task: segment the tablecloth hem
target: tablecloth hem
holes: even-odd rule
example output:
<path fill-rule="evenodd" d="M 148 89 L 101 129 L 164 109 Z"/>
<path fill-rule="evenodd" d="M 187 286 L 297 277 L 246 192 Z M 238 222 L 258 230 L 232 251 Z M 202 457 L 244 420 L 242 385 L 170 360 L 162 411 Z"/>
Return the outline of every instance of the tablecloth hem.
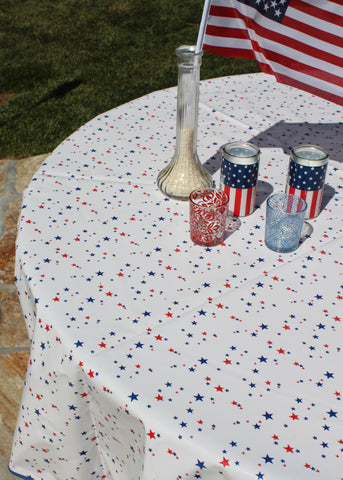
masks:
<path fill-rule="evenodd" d="M 11 474 L 17 476 L 19 478 L 26 480 L 34 480 L 33 477 L 29 476 L 24 476 L 17 473 L 10 469 L 9 465 L 8 468 L 8 469 Z"/>

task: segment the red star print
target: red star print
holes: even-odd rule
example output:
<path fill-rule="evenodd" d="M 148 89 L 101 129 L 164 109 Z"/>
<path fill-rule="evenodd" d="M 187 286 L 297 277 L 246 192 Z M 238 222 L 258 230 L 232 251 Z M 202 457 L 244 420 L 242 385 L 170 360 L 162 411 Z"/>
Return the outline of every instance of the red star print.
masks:
<path fill-rule="evenodd" d="M 293 447 L 289 446 L 291 445 L 286 445 L 288 446 L 283 448 L 288 452 L 293 453 L 295 453 L 293 451 Z"/>
<path fill-rule="evenodd" d="M 229 463 L 229 462 L 224 456 L 223 459 L 220 463 L 225 467 L 228 466 L 230 466 Z"/>

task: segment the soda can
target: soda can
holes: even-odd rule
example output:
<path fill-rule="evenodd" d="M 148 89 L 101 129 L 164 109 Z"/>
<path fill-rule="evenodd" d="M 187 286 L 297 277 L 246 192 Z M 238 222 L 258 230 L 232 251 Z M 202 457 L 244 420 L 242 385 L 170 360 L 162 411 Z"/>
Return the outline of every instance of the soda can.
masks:
<path fill-rule="evenodd" d="M 328 152 L 319 146 L 307 144 L 303 144 L 292 148 L 290 159 L 286 187 L 286 193 L 299 196 L 307 202 L 308 206 L 305 215 L 305 219 L 315 218 L 320 212 L 324 188 L 327 167 L 329 156 Z"/>
<path fill-rule="evenodd" d="M 229 196 L 229 215 L 236 217 L 246 216 L 251 214 L 255 209 L 257 181 L 258 175 L 260 152 L 259 148 L 252 143 L 236 141 L 230 142 L 221 147 L 221 153 L 222 159 L 220 181 L 220 186 Z"/>

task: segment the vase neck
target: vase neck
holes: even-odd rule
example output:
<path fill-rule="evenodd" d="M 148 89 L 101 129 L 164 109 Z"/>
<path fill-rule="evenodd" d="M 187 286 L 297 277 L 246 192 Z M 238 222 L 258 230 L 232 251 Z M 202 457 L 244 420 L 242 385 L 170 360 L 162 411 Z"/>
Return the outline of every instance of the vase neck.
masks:
<path fill-rule="evenodd" d="M 202 52 L 196 54 L 194 46 L 182 46 L 176 49 L 178 69 L 177 109 L 176 136 L 176 155 L 180 155 L 187 156 L 196 155 L 197 145 L 198 105 L 199 107 L 199 89 L 200 69 L 202 57 Z"/>

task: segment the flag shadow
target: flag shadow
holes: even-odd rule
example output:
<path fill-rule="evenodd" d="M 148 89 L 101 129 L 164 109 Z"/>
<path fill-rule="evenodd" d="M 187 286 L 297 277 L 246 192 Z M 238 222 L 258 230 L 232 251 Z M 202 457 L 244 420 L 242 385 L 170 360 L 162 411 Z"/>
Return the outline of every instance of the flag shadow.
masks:
<path fill-rule="evenodd" d="M 272 126 L 268 129 L 247 140 L 260 148 L 282 148 L 286 155 L 290 155 L 291 148 L 300 144 L 312 144 L 320 146 L 328 151 L 330 159 L 339 162 L 343 163 L 343 122 L 331 123 L 310 123 L 306 122 L 292 123 L 288 123 L 284 121 L 280 121 Z M 204 163 L 204 167 L 212 174 L 219 170 L 221 166 L 221 161 L 220 150 Z"/>
<path fill-rule="evenodd" d="M 272 193 L 274 189 L 272 185 L 269 183 L 262 180 L 258 180 L 257 182 L 256 197 L 256 209 L 261 207 L 261 206 L 264 202 Z"/>
<path fill-rule="evenodd" d="M 273 191 L 273 186 L 267 182 L 261 180 L 257 180 L 256 199 L 256 208 L 259 208 L 266 199 Z M 212 175 L 216 172 L 221 169 L 221 155 L 219 150 L 218 152 L 206 161 L 203 165 Z M 216 187 L 220 187 L 217 184 Z"/>
<path fill-rule="evenodd" d="M 264 181 L 258 180 L 257 182 L 256 197 L 255 210 L 260 208 L 263 203 L 270 195 L 273 191 L 272 185 Z M 233 233 L 239 229 L 242 223 L 241 219 L 239 217 L 235 217 L 228 215 L 226 223 L 225 240 L 227 240 Z"/>
<path fill-rule="evenodd" d="M 261 148 L 282 148 L 286 155 L 290 155 L 291 148 L 300 144 L 312 144 L 320 146 L 328 151 L 330 159 L 339 162 L 343 162 L 343 146 L 342 142 L 343 134 L 343 123 L 309 123 L 305 122 L 295 123 L 288 123 L 284 121 L 280 121 L 272 126 L 268 129 L 253 137 L 249 141 Z"/>
<path fill-rule="evenodd" d="M 228 239 L 232 234 L 240 228 L 242 222 L 241 221 L 239 217 L 233 217 L 229 215 L 227 217 L 226 223 L 226 227 L 225 232 L 224 241 Z"/>
<path fill-rule="evenodd" d="M 320 146 L 328 151 L 330 160 L 343 163 L 343 143 L 341 139 L 343 138 L 343 122 L 331 123 L 310 123 L 306 122 L 288 123 L 284 121 L 280 121 L 272 126 L 268 129 L 247 140 L 260 148 L 281 148 L 288 157 L 291 152 L 291 148 L 300 144 L 312 144 Z M 273 189 L 269 183 L 258 181 L 256 207 L 259 208 L 266 198 L 272 193 Z M 221 164 L 221 159 L 220 150 L 204 163 L 204 167 L 213 175 L 216 171 L 220 170 Z M 334 190 L 330 185 L 326 184 L 324 188 L 321 211 L 326 207 L 335 194 Z"/>
<path fill-rule="evenodd" d="M 313 232 L 313 227 L 309 222 L 305 221 L 303 225 L 303 226 L 299 242 L 299 246 L 305 242 L 311 235 Z"/>
<path fill-rule="evenodd" d="M 222 160 L 220 150 L 217 152 L 211 157 L 203 163 L 203 167 L 212 175 L 213 175 L 218 171 L 220 170 L 221 166 L 221 162 Z"/>

